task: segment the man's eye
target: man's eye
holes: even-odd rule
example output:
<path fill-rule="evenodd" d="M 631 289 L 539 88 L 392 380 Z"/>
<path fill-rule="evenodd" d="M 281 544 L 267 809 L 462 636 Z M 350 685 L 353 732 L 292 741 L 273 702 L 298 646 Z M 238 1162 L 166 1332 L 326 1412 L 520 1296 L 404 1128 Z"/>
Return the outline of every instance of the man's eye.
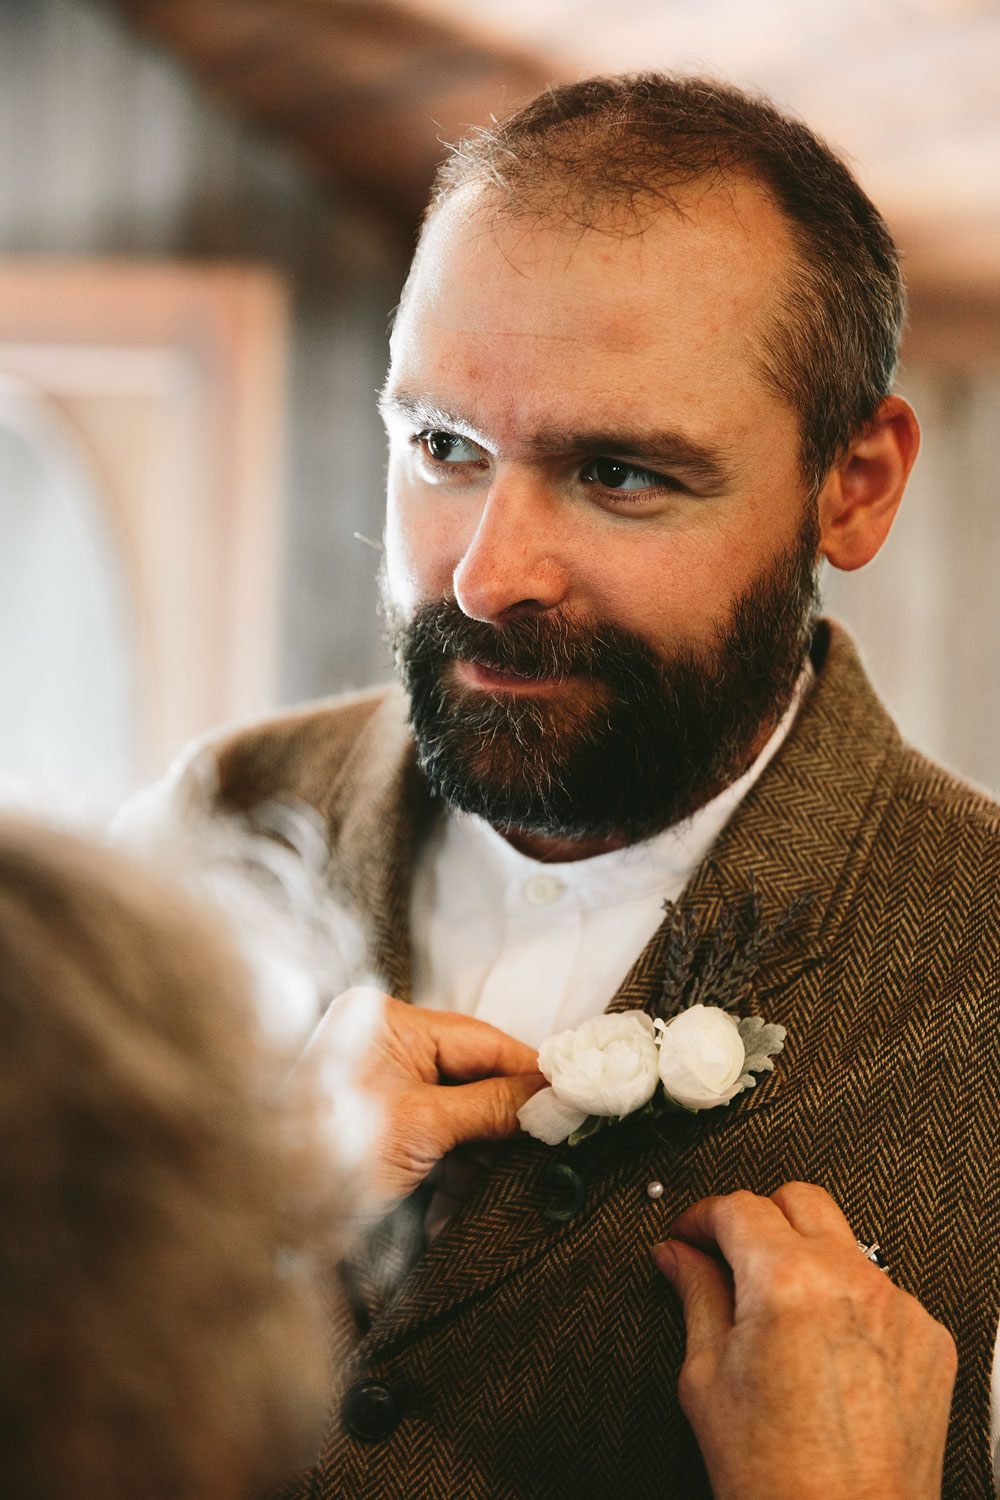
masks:
<path fill-rule="evenodd" d="M 581 479 L 586 483 L 596 483 L 609 490 L 627 491 L 656 490 L 669 488 L 669 481 L 662 475 L 616 459 L 598 458 L 588 463 L 581 472 Z"/>
<path fill-rule="evenodd" d="M 435 462 L 458 464 L 480 462 L 483 457 L 482 451 L 470 441 L 454 434 L 438 430 L 428 430 L 417 435 L 416 441 Z"/>

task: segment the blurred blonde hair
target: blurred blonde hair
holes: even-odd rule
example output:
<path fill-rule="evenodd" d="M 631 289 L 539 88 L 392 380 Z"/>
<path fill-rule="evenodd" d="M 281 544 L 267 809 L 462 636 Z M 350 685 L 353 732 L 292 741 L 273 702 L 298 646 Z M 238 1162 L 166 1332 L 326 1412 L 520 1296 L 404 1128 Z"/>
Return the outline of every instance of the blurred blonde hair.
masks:
<path fill-rule="evenodd" d="M 335 1253 L 351 1193 L 332 1161 L 312 1105 L 285 1082 L 286 1062 L 258 1038 L 241 967 L 221 937 L 179 894 L 116 853 L 37 825 L 3 820 L 0 829 L 0 1458 L 4 1492 L 24 1500 L 229 1500 L 259 1492 L 306 1455 L 329 1383 L 316 1247 Z"/>

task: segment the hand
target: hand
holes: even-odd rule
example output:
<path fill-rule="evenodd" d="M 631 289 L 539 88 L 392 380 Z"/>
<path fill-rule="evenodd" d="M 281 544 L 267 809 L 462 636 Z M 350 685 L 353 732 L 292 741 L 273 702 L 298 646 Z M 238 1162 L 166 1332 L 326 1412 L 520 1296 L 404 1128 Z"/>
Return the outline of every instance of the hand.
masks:
<path fill-rule="evenodd" d="M 453 1148 L 467 1141 L 508 1138 L 518 1131 L 517 1110 L 546 1083 L 537 1069 L 537 1052 L 493 1026 L 466 1016 L 414 1007 L 389 996 L 370 992 L 374 1001 L 381 1002 L 381 1016 L 358 1066 L 358 1084 L 375 1099 L 382 1116 L 372 1169 L 378 1195 L 390 1199 L 405 1196 L 423 1180 L 438 1160 Z M 302 1064 L 321 1063 L 324 1046 L 337 1046 L 343 1010 L 357 1003 L 360 991 L 350 990 L 332 1003 L 312 1038 Z"/>
<path fill-rule="evenodd" d="M 858 1251 L 855 1236 L 842 1213 L 823 1188 L 792 1182 L 765 1199 L 746 1192 L 706 1198 L 683 1213 L 670 1228 L 671 1240 L 654 1248 L 654 1258 L 682 1297 L 687 1333 L 686 1355 L 680 1378 L 679 1399 L 701 1449 L 716 1500 L 939 1500 L 949 1408 L 956 1370 L 955 1346 L 948 1332 Z"/>

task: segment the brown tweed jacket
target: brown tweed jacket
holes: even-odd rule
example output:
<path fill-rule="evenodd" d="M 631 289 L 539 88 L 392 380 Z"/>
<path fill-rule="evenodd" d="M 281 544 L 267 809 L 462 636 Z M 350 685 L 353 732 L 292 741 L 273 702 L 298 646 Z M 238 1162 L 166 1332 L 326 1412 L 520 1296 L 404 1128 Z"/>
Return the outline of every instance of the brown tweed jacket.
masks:
<path fill-rule="evenodd" d="M 947 1500 L 993 1496 L 988 1437 L 990 1362 L 1000 1303 L 1000 1176 L 996 1143 L 1000 1096 L 1000 808 L 905 746 L 869 686 L 851 643 L 836 626 L 822 625 L 814 649 L 819 679 L 786 744 L 745 800 L 684 896 L 709 917 L 756 880 L 766 912 L 778 912 L 807 890 L 814 899 L 773 952 L 757 984 L 755 1006 L 789 1033 L 777 1070 L 727 1108 L 684 1118 L 667 1139 L 652 1126 L 625 1130 L 610 1156 L 519 1141 L 492 1168 L 357 1345 L 346 1380 L 384 1380 L 400 1402 L 396 1428 L 377 1441 L 352 1437 L 334 1416 L 317 1467 L 291 1482 L 286 1495 L 320 1497 L 465 1497 L 694 1500 L 710 1494 L 700 1458 L 675 1397 L 684 1336 L 675 1297 L 651 1264 L 649 1248 L 681 1208 L 704 1195 L 744 1188 L 766 1193 L 790 1178 L 821 1183 L 841 1204 L 859 1235 L 880 1241 L 896 1278 L 953 1331 L 961 1355 L 943 1487 Z M 409 990 L 408 885 L 414 841 L 430 808 L 410 748 L 401 698 L 392 690 L 315 708 L 241 734 L 216 747 L 221 797 L 241 807 L 280 793 L 306 798 L 327 815 L 333 846 L 333 873 L 367 920 L 371 950 L 388 987 L 405 997 Z M 640 955 L 613 1003 L 619 1007 L 648 1005 L 658 991 L 665 949 L 661 932 Z M 659 1202 L 644 1191 L 654 1177 L 666 1186 Z M 570 1166 L 574 1179 L 552 1174 L 553 1161 Z"/>

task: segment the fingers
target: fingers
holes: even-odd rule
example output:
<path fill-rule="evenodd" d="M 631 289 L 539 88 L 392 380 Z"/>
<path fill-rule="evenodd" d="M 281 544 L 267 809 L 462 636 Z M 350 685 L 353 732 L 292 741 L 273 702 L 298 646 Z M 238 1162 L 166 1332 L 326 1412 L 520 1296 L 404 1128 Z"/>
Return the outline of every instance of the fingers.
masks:
<path fill-rule="evenodd" d="M 789 1246 L 796 1236 L 832 1240 L 854 1249 L 856 1241 L 846 1217 L 825 1190 L 813 1184 L 791 1182 L 779 1188 L 767 1198 L 742 1191 L 720 1197 L 706 1197 L 683 1212 L 671 1227 L 670 1234 L 710 1253 L 721 1253 L 731 1265 Z"/>
<path fill-rule="evenodd" d="M 800 1182 L 790 1182 L 780 1187 L 770 1195 L 771 1201 L 777 1205 L 793 1228 L 806 1237 L 826 1237 L 839 1240 L 852 1247 L 856 1247 L 856 1237 L 846 1217 L 829 1193 L 817 1185 Z"/>
<path fill-rule="evenodd" d="M 734 1268 L 793 1241 L 795 1233 L 779 1207 L 772 1201 L 741 1190 L 730 1195 L 706 1197 L 685 1210 L 669 1228 L 670 1238 L 682 1240 L 709 1254 L 720 1254 Z"/>
<path fill-rule="evenodd" d="M 383 1096 L 383 1127 L 375 1162 L 375 1174 L 380 1190 L 390 1198 L 401 1196 L 416 1187 L 441 1158 L 456 1147 L 475 1140 L 503 1140 L 518 1131 L 517 1111 L 546 1081 L 537 1073 L 519 1076 L 487 1079 L 452 1087 L 419 1083 Z"/>
<path fill-rule="evenodd" d="M 670 1243 L 654 1248 L 654 1257 L 682 1298 L 688 1342 L 677 1393 L 700 1446 L 714 1494 L 780 1497 L 861 1493 L 909 1498 L 939 1496 L 948 1411 L 956 1364 L 953 1340 L 916 1301 L 858 1255 L 848 1222 L 825 1190 L 804 1183 L 787 1183 L 768 1198 L 744 1192 L 700 1200 L 676 1220 Z M 728 1266 L 710 1258 L 721 1251 Z"/>
<path fill-rule="evenodd" d="M 732 1279 L 727 1270 L 711 1257 L 681 1241 L 669 1242 L 653 1246 L 653 1256 L 659 1268 L 672 1284 L 682 1300 L 686 1330 L 686 1357 L 687 1361 L 718 1358 L 733 1324 L 734 1313 Z"/>
<path fill-rule="evenodd" d="M 508 1077 L 492 1077 L 446 1089 L 435 1089 L 434 1106 L 438 1124 L 441 1153 L 471 1140 L 502 1140 L 510 1137 L 518 1131 L 517 1110 L 545 1084 L 545 1079 L 536 1072 Z"/>
<path fill-rule="evenodd" d="M 462 1081 L 484 1079 L 499 1075 L 511 1077 L 537 1073 L 537 1051 L 493 1026 L 471 1017 L 413 1007 L 394 1000 L 387 1009 L 387 1021 L 422 1041 L 430 1041 L 434 1046 L 439 1074 Z"/>
<path fill-rule="evenodd" d="M 517 1111 L 537 1089 L 545 1086 L 545 1080 L 537 1073 L 507 1078 L 491 1078 L 453 1087 L 423 1084 L 388 1097 L 384 1112 L 384 1127 L 377 1154 L 376 1174 L 381 1190 L 392 1198 L 411 1191 L 444 1155 L 458 1146 L 477 1140 L 503 1140 L 518 1131 Z"/>
<path fill-rule="evenodd" d="M 347 1017 L 367 1018 L 372 1042 L 358 1071 L 364 1085 L 379 1104 L 383 1124 L 375 1173 L 381 1191 L 393 1197 L 411 1190 L 450 1149 L 473 1140 L 504 1140 L 518 1131 L 517 1111 L 547 1082 L 537 1070 L 537 1052 L 497 1028 L 469 1017 L 418 1009 L 377 991 L 354 989 L 334 1001 L 313 1037 L 303 1062 L 316 1069 L 338 1051 Z M 447 1088 L 442 1080 L 466 1080 Z"/>
<path fill-rule="evenodd" d="M 493 1077 L 537 1074 L 537 1051 L 496 1027 L 472 1017 L 417 1007 L 371 988 L 357 987 L 345 992 L 332 1002 L 309 1042 L 308 1052 L 343 1047 L 347 1021 L 356 1020 L 352 1033 L 363 1029 L 365 1043 L 375 1036 L 379 1043 L 379 1067 L 384 1066 L 387 1057 L 410 1065 L 400 1070 L 427 1083 L 442 1077 L 463 1081 Z M 362 1050 L 355 1044 L 353 1053 Z"/>

